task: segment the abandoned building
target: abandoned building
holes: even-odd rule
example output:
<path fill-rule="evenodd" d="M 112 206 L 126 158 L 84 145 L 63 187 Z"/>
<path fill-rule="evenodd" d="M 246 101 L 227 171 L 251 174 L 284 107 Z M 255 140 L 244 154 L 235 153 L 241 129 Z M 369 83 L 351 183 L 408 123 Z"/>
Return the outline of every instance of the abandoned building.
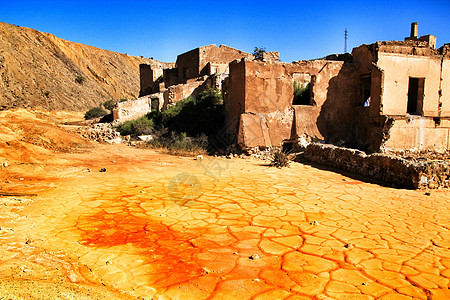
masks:
<path fill-rule="evenodd" d="M 162 109 L 188 96 L 194 96 L 207 86 L 220 88 L 224 95 L 226 130 L 234 137 L 241 148 L 281 146 L 285 142 L 299 139 L 318 140 L 340 145 L 344 145 L 374 152 L 381 152 L 385 149 L 412 149 L 425 150 L 450 149 L 450 43 L 436 50 L 436 37 L 431 35 L 418 37 L 417 22 L 411 26 L 411 35 L 403 41 L 378 42 L 353 48 L 352 54 L 332 55 L 322 59 L 306 60 L 290 63 L 279 62 L 278 53 L 268 53 L 262 61 L 254 59 L 253 55 L 225 46 L 217 47 L 213 45 L 198 48 L 179 55 L 173 68 L 163 69 L 147 65 L 141 65 L 141 99 L 122 103 L 114 110 L 114 119 L 125 120 L 144 114 L 153 109 Z M 293 97 L 300 86 L 302 90 L 302 97 Z"/>
<path fill-rule="evenodd" d="M 272 62 L 261 62 L 244 59 L 230 63 L 230 76 L 226 80 L 225 102 L 227 128 L 236 136 L 240 147 L 245 148 L 279 146 L 284 142 L 302 137 L 358 148 L 372 152 L 379 152 L 386 148 L 397 150 L 406 149 L 430 150 L 449 149 L 450 117 L 450 44 L 445 45 L 439 49 L 435 49 L 437 38 L 431 35 L 417 37 L 417 23 L 412 23 L 412 35 L 403 41 L 380 42 L 355 48 L 351 55 L 335 55 L 322 59 L 290 63 Z M 294 85 L 308 85 L 310 95 L 300 103 L 294 101 Z"/>
<path fill-rule="evenodd" d="M 163 110 L 180 100 L 190 96 L 195 97 L 199 93 L 209 87 L 214 87 L 222 90 L 222 81 L 228 76 L 229 70 L 229 63 L 234 60 L 245 58 L 253 59 L 253 55 L 224 45 L 216 46 L 215 44 L 197 48 L 182 54 L 178 55 L 176 63 L 170 68 L 166 68 L 156 65 L 140 64 L 140 99 L 120 103 L 118 107 L 114 110 L 114 119 L 125 121 L 144 115 L 152 110 Z"/>

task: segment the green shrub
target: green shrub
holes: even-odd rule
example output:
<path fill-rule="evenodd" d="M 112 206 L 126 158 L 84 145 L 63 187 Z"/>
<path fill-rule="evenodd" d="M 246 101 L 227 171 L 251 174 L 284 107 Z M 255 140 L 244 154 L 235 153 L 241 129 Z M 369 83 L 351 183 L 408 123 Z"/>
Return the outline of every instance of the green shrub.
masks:
<path fill-rule="evenodd" d="M 309 82 L 305 87 L 303 84 L 299 84 L 296 82 L 294 82 L 294 97 L 293 104 L 296 105 L 310 105 L 310 86 Z"/>
<path fill-rule="evenodd" d="M 280 168 L 289 166 L 289 162 L 290 163 L 288 154 L 279 149 L 274 152 L 271 155 L 269 159 L 271 160 L 270 165 L 271 166 L 277 167 Z"/>
<path fill-rule="evenodd" d="M 106 101 L 102 104 L 104 108 L 110 111 L 112 111 L 115 106 L 117 103 L 117 101 L 115 100 L 108 100 Z"/>
<path fill-rule="evenodd" d="M 75 77 L 75 81 L 79 84 L 82 84 L 85 80 L 85 79 L 82 75 L 78 75 Z"/>
<path fill-rule="evenodd" d="M 155 139 L 148 143 L 148 146 L 154 148 L 162 148 L 166 150 L 171 154 L 181 155 L 204 154 L 207 152 L 209 137 L 213 137 L 222 129 L 224 117 L 222 96 L 218 90 L 214 89 L 208 89 L 198 95 L 197 99 L 190 97 L 179 101 L 174 105 L 162 112 L 154 111 L 139 119 L 125 122 L 116 128 L 123 135 L 130 135 L 135 136 L 153 134 Z"/>
<path fill-rule="evenodd" d="M 224 114 L 224 110 L 222 96 L 219 91 L 212 89 L 208 89 L 198 95 L 196 99 L 188 98 L 182 101 L 178 102 L 175 106 L 170 108 L 163 113 L 162 121 L 164 126 L 168 127 L 171 131 L 184 132 L 191 136 L 196 136 L 203 133 L 210 136 L 218 133 L 223 128 Z"/>
<path fill-rule="evenodd" d="M 144 116 L 137 119 L 124 122 L 124 123 L 120 124 L 117 128 L 121 135 L 130 135 L 134 136 L 147 135 L 152 134 L 154 130 L 154 121 L 151 119 L 147 118 L 147 116 Z"/>
<path fill-rule="evenodd" d="M 87 120 L 96 118 L 104 116 L 108 114 L 105 110 L 100 107 L 96 107 L 92 108 L 86 112 L 84 118 Z"/>
<path fill-rule="evenodd" d="M 266 51 L 265 47 L 255 47 L 253 53 L 252 53 L 254 56 L 256 60 L 263 60 L 263 56 Z"/>
<path fill-rule="evenodd" d="M 190 137 L 185 133 L 177 133 L 172 131 L 172 132 L 166 134 L 148 142 L 147 141 L 147 145 L 152 148 L 161 148 L 166 150 L 169 154 L 176 155 L 188 156 L 195 155 L 206 154 L 208 145 L 208 139 L 206 135 L 202 134 L 196 137 Z"/>

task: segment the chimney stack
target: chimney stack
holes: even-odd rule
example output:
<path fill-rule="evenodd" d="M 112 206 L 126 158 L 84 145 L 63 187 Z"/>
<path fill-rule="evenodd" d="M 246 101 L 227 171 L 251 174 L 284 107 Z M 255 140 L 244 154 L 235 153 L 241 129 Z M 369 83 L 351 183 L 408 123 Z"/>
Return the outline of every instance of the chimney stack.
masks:
<path fill-rule="evenodd" d="M 412 38 L 417 39 L 418 37 L 418 24 L 417 22 L 413 22 L 412 24 L 411 22 L 411 31 L 410 38 Z"/>

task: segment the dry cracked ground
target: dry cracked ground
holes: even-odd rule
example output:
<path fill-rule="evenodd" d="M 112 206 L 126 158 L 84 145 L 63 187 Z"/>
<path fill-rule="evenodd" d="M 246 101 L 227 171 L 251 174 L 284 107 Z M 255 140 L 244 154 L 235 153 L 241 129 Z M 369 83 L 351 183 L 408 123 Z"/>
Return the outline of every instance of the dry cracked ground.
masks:
<path fill-rule="evenodd" d="M 1 157 L 9 166 L 1 168 L 0 228 L 0 299 L 441 299 L 450 299 L 450 193 L 444 189 L 430 192 L 394 189 L 368 183 L 333 172 L 298 163 L 282 169 L 267 167 L 264 161 L 248 159 L 223 159 L 206 156 L 204 160 L 166 155 L 154 151 L 118 145 L 103 145 L 84 142 L 56 124 L 65 116 L 20 111 L 1 114 Z M 20 140 L 16 135 L 31 132 L 17 129 L 26 126 L 34 128 L 36 144 L 30 143 L 29 137 L 11 149 L 11 139 Z M 44 136 L 48 145 L 39 140 L 38 136 Z M 45 125 L 45 135 L 38 129 Z M 60 142 L 60 147 L 49 147 Z M 72 148 L 66 148 L 71 140 Z"/>

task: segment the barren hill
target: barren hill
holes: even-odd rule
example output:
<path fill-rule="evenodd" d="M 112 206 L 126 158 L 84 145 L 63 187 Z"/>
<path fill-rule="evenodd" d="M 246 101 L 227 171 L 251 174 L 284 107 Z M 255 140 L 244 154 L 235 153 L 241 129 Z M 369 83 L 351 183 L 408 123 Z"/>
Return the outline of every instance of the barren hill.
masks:
<path fill-rule="evenodd" d="M 139 91 L 139 63 L 146 63 L 165 64 L 151 59 L 126 55 L 64 40 L 48 33 L 43 33 L 33 29 L 8 24 L 0 22 L 0 108 L 5 109 L 9 108 L 22 107 L 40 108 L 52 110 L 85 110 L 107 100 L 125 98 L 130 99 L 137 98 Z"/>

